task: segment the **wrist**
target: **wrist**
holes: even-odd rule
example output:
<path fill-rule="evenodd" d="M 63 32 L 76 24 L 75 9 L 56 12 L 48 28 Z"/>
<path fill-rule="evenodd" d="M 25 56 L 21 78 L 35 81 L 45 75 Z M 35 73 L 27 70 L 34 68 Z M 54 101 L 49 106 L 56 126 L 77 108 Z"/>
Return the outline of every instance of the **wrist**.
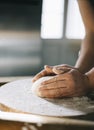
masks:
<path fill-rule="evenodd" d="M 85 74 L 85 71 L 84 73 L 80 67 L 75 67 L 75 69 L 79 71 L 81 74 Z"/>
<path fill-rule="evenodd" d="M 89 86 L 91 91 L 94 91 L 94 66 L 90 71 L 85 74 L 88 78 L 89 82 Z"/>

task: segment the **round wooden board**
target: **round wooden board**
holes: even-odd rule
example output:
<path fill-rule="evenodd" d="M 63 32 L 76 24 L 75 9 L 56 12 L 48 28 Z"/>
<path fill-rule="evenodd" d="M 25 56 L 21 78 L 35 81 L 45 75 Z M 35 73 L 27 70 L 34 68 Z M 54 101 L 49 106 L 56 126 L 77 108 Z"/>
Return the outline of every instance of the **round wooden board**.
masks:
<path fill-rule="evenodd" d="M 79 105 L 79 108 L 75 108 L 75 105 L 74 106 L 74 107 L 68 104 L 75 104 L 75 102 L 77 103 L 77 100 L 72 100 L 74 101 L 67 99 L 58 99 L 54 100 L 41 98 L 36 96 L 37 95 L 32 94 L 31 90 L 32 84 L 32 79 L 23 79 L 25 80 L 20 80 L 16 81 L 3 85 L 0 89 L 0 103 L 1 103 L 9 107 L 13 110 L 15 110 L 30 113 L 38 115 L 52 116 L 57 117 L 65 117 L 76 116 L 85 115 L 91 112 L 94 112 L 94 105 L 91 105 L 90 107 L 90 102 L 87 108 L 84 104 Z M 64 105 L 63 103 L 64 101 Z"/>

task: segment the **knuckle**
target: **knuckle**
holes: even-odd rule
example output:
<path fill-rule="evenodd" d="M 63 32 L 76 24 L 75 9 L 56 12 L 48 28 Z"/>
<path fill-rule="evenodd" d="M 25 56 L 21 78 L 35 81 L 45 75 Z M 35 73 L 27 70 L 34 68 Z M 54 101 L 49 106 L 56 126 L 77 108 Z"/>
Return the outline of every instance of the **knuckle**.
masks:
<path fill-rule="evenodd" d="M 68 67 L 68 65 L 67 64 L 63 64 L 62 67 Z"/>

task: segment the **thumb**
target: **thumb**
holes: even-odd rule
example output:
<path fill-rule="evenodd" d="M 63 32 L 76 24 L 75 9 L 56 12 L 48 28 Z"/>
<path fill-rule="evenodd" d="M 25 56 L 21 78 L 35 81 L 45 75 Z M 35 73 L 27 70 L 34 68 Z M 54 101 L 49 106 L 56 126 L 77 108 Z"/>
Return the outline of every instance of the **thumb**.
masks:
<path fill-rule="evenodd" d="M 62 74 L 67 72 L 71 70 L 71 68 L 65 67 L 61 68 L 63 67 L 53 67 L 53 72 L 56 74 Z"/>
<path fill-rule="evenodd" d="M 53 73 L 53 66 L 45 65 L 44 68 L 45 70 L 51 73 Z"/>

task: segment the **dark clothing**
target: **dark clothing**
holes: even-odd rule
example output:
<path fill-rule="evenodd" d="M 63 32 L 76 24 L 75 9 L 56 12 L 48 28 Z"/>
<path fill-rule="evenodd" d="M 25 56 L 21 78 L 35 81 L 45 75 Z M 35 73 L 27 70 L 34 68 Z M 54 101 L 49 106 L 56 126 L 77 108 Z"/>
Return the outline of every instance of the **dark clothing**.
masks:
<path fill-rule="evenodd" d="M 94 0 L 89 0 L 89 1 L 91 4 L 94 9 Z"/>

